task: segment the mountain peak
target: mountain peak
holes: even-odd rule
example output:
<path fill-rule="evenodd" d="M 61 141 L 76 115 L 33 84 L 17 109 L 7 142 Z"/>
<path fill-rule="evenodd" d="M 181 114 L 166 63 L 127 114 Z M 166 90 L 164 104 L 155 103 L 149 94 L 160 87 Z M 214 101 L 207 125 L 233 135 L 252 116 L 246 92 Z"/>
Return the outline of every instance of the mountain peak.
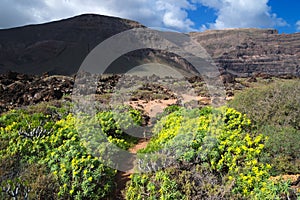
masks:
<path fill-rule="evenodd" d="M 137 22 L 125 19 L 93 14 L 85 14 L 62 20 L 39 24 L 0 30 L 0 74 L 8 70 L 31 74 L 40 74 L 47 72 L 58 74 L 71 74 L 76 73 L 83 60 L 94 47 L 106 39 L 121 32 L 134 28 L 145 27 Z"/>
<path fill-rule="evenodd" d="M 130 29 L 144 27 L 142 24 L 131 20 L 94 14 L 84 14 L 66 19 L 42 24 L 0 30 L 0 73 L 11 71 L 30 74 L 42 74 L 47 71 L 50 74 L 59 74 L 68 75 L 76 73 L 84 59 L 93 48 L 108 38 L 114 35 Z M 276 75 L 285 74 L 291 74 L 296 76 L 300 76 L 299 60 L 300 56 L 300 33 L 290 34 L 278 34 L 278 30 L 272 29 L 244 28 L 240 29 L 210 30 L 203 32 L 195 32 L 189 33 L 190 38 L 200 44 L 209 54 L 220 69 L 242 76 L 250 76 L 255 73 L 268 73 Z M 136 52 L 116 63 L 118 68 L 127 66 L 125 61 L 128 61 L 128 65 L 139 64 L 134 61 L 140 59 L 141 54 L 147 56 L 151 55 L 162 60 L 169 65 L 174 65 L 189 72 L 194 67 L 181 60 L 178 55 L 172 55 L 165 52 L 154 51 L 142 51 Z M 150 58 L 151 62 L 158 59 Z"/>

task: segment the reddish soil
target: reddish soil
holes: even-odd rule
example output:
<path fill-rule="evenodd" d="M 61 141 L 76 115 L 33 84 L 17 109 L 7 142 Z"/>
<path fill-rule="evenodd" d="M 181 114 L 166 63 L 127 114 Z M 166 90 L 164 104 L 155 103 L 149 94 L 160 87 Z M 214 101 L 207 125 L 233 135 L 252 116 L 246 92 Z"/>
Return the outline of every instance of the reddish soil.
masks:
<path fill-rule="evenodd" d="M 116 177 L 115 176 L 116 184 L 116 189 L 115 193 L 116 195 L 113 199 L 120 200 L 124 199 L 124 195 L 122 193 L 126 186 L 126 184 L 130 179 L 130 175 L 134 173 L 134 169 L 129 170 L 131 171 L 126 172 L 118 171 Z M 144 139 L 140 139 L 140 141 L 133 147 L 128 150 L 131 153 L 135 154 L 139 151 L 138 150 L 145 148 L 149 142 L 149 140 Z M 134 166 L 134 160 L 132 160 L 132 166 Z"/>
<path fill-rule="evenodd" d="M 142 100 L 128 102 L 128 104 L 132 106 L 134 108 L 138 109 L 142 108 L 147 114 L 150 118 L 154 117 L 159 113 L 163 112 L 164 109 L 168 106 L 176 103 L 177 99 L 170 99 L 168 100 L 154 100 L 150 101 Z"/>
<path fill-rule="evenodd" d="M 145 148 L 149 142 L 149 140 L 143 139 L 142 139 L 137 143 L 139 144 L 137 144 L 133 147 L 129 149 L 129 152 L 136 154 L 138 150 Z"/>
<path fill-rule="evenodd" d="M 142 108 L 145 112 L 150 118 L 154 117 L 159 113 L 163 112 L 164 109 L 168 106 L 176 103 L 178 99 L 170 99 L 166 100 L 157 100 L 147 101 L 143 100 L 133 101 L 126 103 L 130 105 L 134 108 Z M 115 194 L 116 196 L 112 199 L 124 199 L 124 194 L 123 196 L 122 192 L 126 187 L 126 183 L 130 180 L 130 176 L 134 173 L 134 166 L 133 169 L 132 169 L 127 172 L 118 171 L 116 177 L 115 176 L 116 184 L 116 189 Z M 128 150 L 131 153 L 135 154 L 141 149 L 145 148 L 149 142 L 149 140 L 145 139 L 140 139 L 138 143 L 133 147 Z M 186 102 L 193 100 L 197 100 L 201 101 L 205 103 L 210 103 L 210 99 L 205 97 L 186 95 L 182 97 L 185 103 Z M 134 160 L 130 161 L 129 162 L 130 165 L 135 166 Z"/>

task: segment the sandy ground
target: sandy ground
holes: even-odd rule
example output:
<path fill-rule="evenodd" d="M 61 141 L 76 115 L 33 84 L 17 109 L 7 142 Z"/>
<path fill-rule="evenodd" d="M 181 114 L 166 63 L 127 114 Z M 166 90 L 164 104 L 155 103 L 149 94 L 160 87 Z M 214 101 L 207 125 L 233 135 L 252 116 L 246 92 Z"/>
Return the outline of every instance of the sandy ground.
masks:
<path fill-rule="evenodd" d="M 151 118 L 156 116 L 158 113 L 162 113 L 165 108 L 169 106 L 169 105 L 176 104 L 177 100 L 178 99 L 170 99 L 166 100 L 156 100 L 148 101 L 142 100 L 127 102 L 126 104 L 130 105 L 134 108 L 136 109 L 140 109 L 144 110 L 147 115 Z M 191 101 L 194 100 L 202 102 L 204 104 L 210 104 L 211 102 L 210 98 L 206 97 L 196 96 L 189 95 L 187 94 L 183 94 L 182 97 L 182 103 L 186 103 Z"/>
<path fill-rule="evenodd" d="M 141 100 L 128 102 L 127 104 L 131 105 L 134 108 L 139 109 L 143 109 L 147 115 L 151 118 L 156 116 L 159 113 L 163 112 L 164 109 L 170 105 L 175 104 L 177 101 L 177 99 L 171 99 L 167 100 L 155 100 L 149 101 Z"/>

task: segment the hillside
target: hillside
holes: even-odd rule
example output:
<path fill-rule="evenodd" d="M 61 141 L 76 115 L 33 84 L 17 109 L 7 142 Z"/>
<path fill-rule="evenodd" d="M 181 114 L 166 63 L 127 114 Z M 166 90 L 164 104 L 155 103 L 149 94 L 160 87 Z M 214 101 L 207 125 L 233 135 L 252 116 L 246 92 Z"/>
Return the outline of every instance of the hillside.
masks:
<path fill-rule="evenodd" d="M 0 74 L 12 70 L 20 73 L 35 74 L 42 74 L 45 72 L 52 74 L 71 75 L 77 72 L 80 65 L 89 52 L 98 44 L 111 36 L 123 31 L 144 26 L 140 23 L 124 19 L 91 14 L 86 14 L 71 18 L 44 24 L 27 26 L 0 30 Z M 277 30 L 267 29 L 228 29 L 189 33 L 190 37 L 204 47 L 220 68 L 239 76 L 250 76 L 257 73 L 266 73 L 274 75 L 288 75 L 299 76 L 300 40 L 300 33 L 290 34 L 278 34 Z M 132 52 L 122 57 L 115 62 L 114 71 L 122 73 L 129 67 L 151 62 L 157 62 L 171 65 L 186 72 L 190 72 L 194 73 L 194 67 L 176 55 L 165 52 L 161 52 L 147 49 L 145 50 Z"/>
<path fill-rule="evenodd" d="M 85 14 L 68 19 L 39 25 L 33 25 L 9 29 L 0 30 L 0 74 L 9 70 L 19 72 L 35 74 L 41 74 L 48 71 L 51 74 L 59 74 L 68 75 L 76 73 L 83 60 L 90 51 L 98 44 L 111 36 L 126 30 L 134 28 L 143 27 L 142 25 L 136 22 L 124 19 L 91 14 Z"/>
<path fill-rule="evenodd" d="M 277 30 L 269 29 L 229 29 L 227 30 L 214 30 L 201 33 L 190 33 L 191 37 L 198 41 L 208 52 L 216 62 L 218 66 L 236 74 L 239 76 L 250 76 L 254 74 L 261 73 L 269 74 L 277 76 L 282 75 L 287 75 L 300 76 L 300 70 L 299 64 L 300 54 L 300 33 L 290 34 L 278 34 Z"/>

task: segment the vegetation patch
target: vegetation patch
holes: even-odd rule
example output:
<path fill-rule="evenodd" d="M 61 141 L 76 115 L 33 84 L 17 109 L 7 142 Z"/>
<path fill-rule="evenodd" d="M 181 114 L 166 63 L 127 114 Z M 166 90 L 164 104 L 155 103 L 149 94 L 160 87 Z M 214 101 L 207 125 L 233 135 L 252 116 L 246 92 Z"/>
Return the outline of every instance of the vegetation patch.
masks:
<path fill-rule="evenodd" d="M 95 117 L 79 117 L 72 114 L 66 114 L 63 106 L 59 108 L 49 107 L 45 110 L 40 108 L 45 106 L 38 105 L 38 109 L 47 111 L 43 113 L 32 113 L 22 109 L 16 110 L 12 110 L 0 117 L 0 141 L 1 145 L 0 152 L 0 180 L 1 190 L 0 195 L 2 199 L 17 198 L 42 199 L 103 199 L 109 197 L 114 190 L 115 185 L 114 180 L 116 170 L 107 167 L 103 160 L 88 150 L 85 144 L 86 140 L 82 140 L 85 132 L 91 135 L 99 135 L 98 129 L 94 128 L 95 124 L 102 128 L 103 138 L 108 138 L 108 141 L 126 150 L 137 141 L 124 133 L 120 127 L 127 128 L 136 124 L 140 125 L 142 122 L 141 112 L 130 108 L 123 108 L 118 117 L 114 117 L 113 111 L 99 111 Z M 87 121 L 82 120 L 89 118 Z M 88 120 L 90 124 L 86 123 Z"/>
<path fill-rule="evenodd" d="M 244 115 L 233 109 L 224 107 L 216 109 L 208 107 L 201 109 L 187 110 L 183 108 L 164 117 L 158 122 L 154 128 L 154 136 L 146 148 L 140 151 L 142 157 L 144 153 L 149 153 L 162 152 L 166 155 L 176 158 L 175 162 L 158 173 L 140 174 L 134 175 L 126 190 L 126 199 L 196 199 L 231 199 L 275 199 L 288 193 L 288 183 L 285 182 L 275 183 L 270 180 L 270 173 L 271 165 L 260 162 L 259 158 L 265 147 L 265 141 L 268 139 L 263 135 L 252 134 L 252 125 L 250 120 Z M 163 180 L 169 180 L 167 185 L 159 186 L 155 181 L 160 173 L 164 176 Z M 151 162 L 163 162 L 154 158 Z M 165 190 L 170 191 L 166 194 L 160 192 Z"/>
<path fill-rule="evenodd" d="M 299 80 L 278 80 L 260 87 L 248 89 L 236 95 L 234 99 L 229 104 L 229 106 L 233 107 L 239 111 L 246 114 L 254 123 L 257 127 L 255 132 L 260 133 L 269 138 L 266 143 L 266 147 L 261 158 L 264 162 L 268 162 L 274 166 L 272 170 L 272 175 L 287 174 L 299 174 L 300 170 L 300 154 L 299 150 L 300 144 L 300 99 L 299 95 L 300 89 L 300 85 Z"/>

